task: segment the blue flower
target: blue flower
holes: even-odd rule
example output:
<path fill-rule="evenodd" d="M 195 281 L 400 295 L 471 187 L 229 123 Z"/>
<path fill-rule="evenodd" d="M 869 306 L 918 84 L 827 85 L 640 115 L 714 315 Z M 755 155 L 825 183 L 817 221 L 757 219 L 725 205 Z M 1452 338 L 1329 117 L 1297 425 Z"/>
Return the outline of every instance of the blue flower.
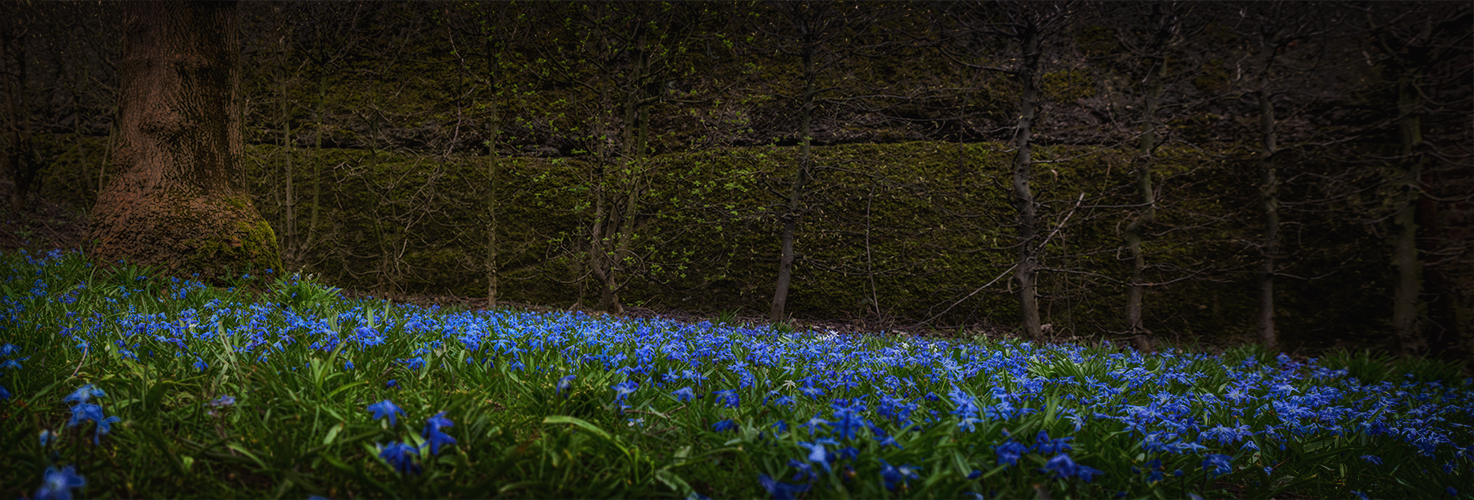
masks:
<path fill-rule="evenodd" d="M 9 343 L 0 344 L 0 356 L 8 357 L 13 355 L 14 353 L 18 351 L 18 347 Z"/>
<path fill-rule="evenodd" d="M 878 442 L 880 447 L 888 446 L 886 445 L 894 446 L 899 449 L 905 449 L 896 440 L 894 436 L 877 436 L 875 438 Z"/>
<path fill-rule="evenodd" d="M 809 461 L 822 465 L 826 472 L 832 472 L 829 463 L 830 460 L 823 442 L 810 443 L 806 442 L 798 442 L 799 445 L 809 449 L 810 451 L 807 457 Z"/>
<path fill-rule="evenodd" d="M 35 496 L 37 500 L 71 500 L 73 488 L 81 488 L 85 486 L 85 479 L 76 473 L 74 466 L 68 465 L 59 470 L 49 466 L 45 473 L 42 486 L 36 492 Z"/>
<path fill-rule="evenodd" d="M 898 467 L 891 465 L 883 459 L 879 459 L 882 465 L 881 472 L 882 479 L 885 481 L 887 489 L 894 490 L 898 481 L 904 488 L 910 480 L 920 480 L 919 476 L 916 471 L 921 468 L 908 464 L 904 464 Z"/>
<path fill-rule="evenodd" d="M 810 432 L 810 436 L 813 436 L 817 427 L 822 426 L 827 426 L 829 422 L 820 418 L 819 414 L 816 415 L 801 426 L 808 428 Z"/>
<path fill-rule="evenodd" d="M 6 400 L 11 399 L 12 395 L 4 386 L 0 386 L 0 400 Z"/>
<path fill-rule="evenodd" d="M 577 377 L 574 375 L 568 375 L 561 378 L 556 385 L 555 394 L 562 394 L 564 390 L 569 390 L 571 387 L 571 382 Z M 564 395 L 565 399 L 569 396 Z"/>
<path fill-rule="evenodd" d="M 387 399 L 377 403 L 368 405 L 367 411 L 373 411 L 373 420 L 378 420 L 387 417 L 391 426 L 396 425 L 395 414 L 404 415 L 401 409 L 389 400 Z"/>
<path fill-rule="evenodd" d="M 1221 454 L 1209 454 L 1206 459 L 1202 461 L 1202 467 L 1210 472 L 1210 476 L 1215 476 L 1224 475 L 1232 472 L 1232 468 L 1230 464 L 1231 457 Z"/>
<path fill-rule="evenodd" d="M 1374 455 L 1364 455 L 1360 457 L 1360 458 L 1370 463 L 1377 465 L 1382 465 L 1382 459 Z"/>
<path fill-rule="evenodd" d="M 713 393 L 717 400 L 730 408 L 735 408 L 740 406 L 740 400 L 735 390 L 721 390 L 713 392 Z"/>
<path fill-rule="evenodd" d="M 713 425 L 713 429 L 717 432 L 724 432 L 737 429 L 737 424 L 731 419 L 725 419 L 718 422 Z"/>
<path fill-rule="evenodd" d="M 995 447 L 995 452 L 998 458 L 998 463 L 1006 465 L 1016 465 L 1018 460 L 1021 456 L 1029 451 L 1027 447 L 1010 439 L 1002 445 Z"/>
<path fill-rule="evenodd" d="M 92 384 L 86 384 L 64 398 L 63 401 L 73 403 L 86 403 L 92 397 L 106 397 L 105 392 L 100 389 L 94 388 Z"/>
<path fill-rule="evenodd" d="M 1036 437 L 1036 444 L 1034 448 L 1039 454 L 1048 455 L 1072 451 L 1072 447 L 1066 442 L 1074 438 L 1069 437 L 1054 439 L 1050 439 L 1046 431 L 1041 430 Z"/>
<path fill-rule="evenodd" d="M 1087 483 L 1091 482 L 1094 476 L 1101 474 L 1101 471 L 1085 466 L 1078 464 L 1071 459 L 1068 454 L 1060 453 L 1055 456 L 1046 462 L 1044 472 L 1052 472 L 1055 477 L 1066 479 L 1073 477 L 1079 477 Z"/>
<path fill-rule="evenodd" d="M 813 471 L 812 467 L 805 462 L 797 459 L 789 459 L 788 465 L 799 470 L 789 479 L 793 481 L 808 481 L 817 478 L 817 474 Z"/>
<path fill-rule="evenodd" d="M 760 483 L 769 494 L 776 500 L 794 500 L 796 494 L 804 492 L 808 489 L 808 485 L 794 485 L 778 481 L 764 474 L 760 474 Z"/>
<path fill-rule="evenodd" d="M 688 402 L 696 397 L 692 388 L 688 386 L 676 390 L 671 394 L 681 402 Z"/>
<path fill-rule="evenodd" d="M 447 428 L 453 426 L 453 422 L 444 417 L 446 411 L 442 411 L 428 419 L 422 435 L 428 442 L 431 448 L 432 454 L 438 454 L 438 448 L 444 444 L 455 444 L 456 440 L 452 437 L 440 431 L 443 428 Z"/>
<path fill-rule="evenodd" d="M 98 405 L 83 403 L 72 406 L 72 410 L 73 414 L 66 427 L 73 427 L 87 420 L 93 420 L 96 424 L 96 428 L 94 438 L 94 444 L 99 444 L 101 435 L 109 434 L 111 423 L 119 421 L 119 417 L 103 417 L 102 408 Z"/>
<path fill-rule="evenodd" d="M 397 472 L 402 473 L 412 472 L 418 474 L 419 470 L 418 465 L 414 464 L 413 459 L 410 455 L 419 455 L 419 451 L 415 448 L 404 443 L 396 441 L 386 446 L 381 446 L 381 451 L 379 456 L 388 462 Z"/>
<path fill-rule="evenodd" d="M 857 430 L 866 426 L 867 422 L 858 416 L 856 411 L 851 408 L 845 408 L 835 412 L 836 421 L 832 422 L 836 433 L 841 439 L 854 439 Z"/>
<path fill-rule="evenodd" d="M 1458 493 L 1456 489 L 1452 487 L 1446 487 L 1446 488 L 1445 492 L 1450 496 L 1457 497 Z"/>
<path fill-rule="evenodd" d="M 400 388 L 396 380 L 392 379 L 386 383 L 386 388 L 391 388 L 398 389 Z"/>
<path fill-rule="evenodd" d="M 214 407 L 220 407 L 233 405 L 236 401 L 236 397 L 226 395 L 211 401 L 208 404 L 209 406 Z"/>
<path fill-rule="evenodd" d="M 1357 495 L 1357 497 L 1361 500 L 1370 500 L 1369 496 L 1363 492 L 1359 491 L 1352 491 L 1353 494 Z"/>

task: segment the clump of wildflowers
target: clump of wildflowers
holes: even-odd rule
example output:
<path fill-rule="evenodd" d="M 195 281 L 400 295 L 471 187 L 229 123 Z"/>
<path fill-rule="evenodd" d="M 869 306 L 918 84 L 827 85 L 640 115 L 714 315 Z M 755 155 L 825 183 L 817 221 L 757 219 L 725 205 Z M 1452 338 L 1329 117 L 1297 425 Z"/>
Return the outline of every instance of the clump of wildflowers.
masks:
<path fill-rule="evenodd" d="M 106 397 L 105 391 L 86 384 L 62 400 L 73 404 L 71 408 L 72 416 L 68 422 L 66 427 L 74 427 L 88 420 L 92 421 L 96 424 L 94 438 L 94 444 L 100 444 L 100 436 L 110 433 L 110 424 L 119 421 L 117 416 L 104 416 L 102 406 L 86 402 L 93 397 Z"/>
<path fill-rule="evenodd" d="M 77 474 L 73 466 L 68 465 L 59 470 L 50 466 L 45 473 L 42 486 L 37 490 L 35 496 L 37 500 L 72 500 L 72 489 L 85 487 L 85 479 Z"/>

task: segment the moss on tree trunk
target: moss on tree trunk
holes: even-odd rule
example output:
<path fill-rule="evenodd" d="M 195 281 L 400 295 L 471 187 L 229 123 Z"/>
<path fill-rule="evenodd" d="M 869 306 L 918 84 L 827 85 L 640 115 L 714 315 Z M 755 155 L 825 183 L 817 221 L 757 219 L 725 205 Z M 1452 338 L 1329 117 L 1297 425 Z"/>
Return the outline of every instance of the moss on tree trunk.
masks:
<path fill-rule="evenodd" d="M 242 141 L 239 78 L 239 22 L 235 3 L 173 1 L 132 3 L 124 17 L 125 51 L 120 67 L 122 77 L 120 135 L 110 167 L 120 174 L 100 193 L 90 230 L 88 249 L 93 260 L 106 263 L 122 260 L 182 275 L 198 274 L 206 278 L 253 269 L 281 268 L 278 243 L 272 229 L 258 213 L 240 183 Z"/>

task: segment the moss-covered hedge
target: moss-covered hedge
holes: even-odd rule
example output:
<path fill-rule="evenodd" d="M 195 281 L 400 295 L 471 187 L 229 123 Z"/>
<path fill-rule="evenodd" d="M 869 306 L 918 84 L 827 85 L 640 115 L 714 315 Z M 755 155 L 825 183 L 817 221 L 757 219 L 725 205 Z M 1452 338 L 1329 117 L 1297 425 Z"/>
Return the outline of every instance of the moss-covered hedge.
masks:
<path fill-rule="evenodd" d="M 292 204 L 287 204 L 288 151 L 273 146 L 247 146 L 245 182 L 278 236 L 288 270 L 317 274 L 340 286 L 372 291 L 481 297 L 487 295 L 489 232 L 494 214 L 499 299 L 564 307 L 596 300 L 595 287 L 586 285 L 587 232 L 592 216 L 587 163 L 569 158 L 432 157 L 381 151 L 297 148 L 290 151 Z M 913 321 L 936 318 L 935 325 L 1014 325 L 1017 312 L 1007 273 L 1017 253 L 1009 165 L 1013 153 L 1001 144 L 914 142 L 815 147 L 814 172 L 797 236 L 797 259 L 788 309 L 797 317 Z M 705 313 L 736 310 L 757 315 L 767 311 L 777 270 L 781 217 L 798 160 L 796 148 L 768 146 L 658 155 L 644 161 L 641 206 L 629 252 L 618 270 L 624 304 Z M 1232 157 L 1193 150 L 1163 150 L 1156 158 L 1159 222 L 1147 232 L 1148 280 L 1165 284 L 1149 288 L 1146 306 L 1149 328 L 1168 334 L 1212 336 L 1249 333 L 1254 306 L 1254 242 L 1259 232 L 1251 166 Z M 1063 334 L 1089 334 L 1118 329 L 1130 262 L 1121 248 L 1120 229 L 1139 207 L 1131 154 L 1097 148 L 1039 147 L 1032 188 L 1041 204 L 1041 236 L 1049 238 L 1040 288 L 1044 318 Z M 1345 239 L 1286 243 L 1315 249 L 1293 263 L 1295 274 L 1336 273 L 1317 282 L 1282 280 L 1281 325 L 1289 336 L 1335 328 L 1343 338 L 1376 329 L 1386 312 L 1379 295 L 1382 249 L 1348 223 L 1317 233 Z M 56 160 L 43 176 L 42 195 L 76 207 L 91 207 L 106 141 L 87 137 L 48 144 Z M 1306 296 L 1326 294 L 1325 283 L 1343 303 L 1337 316 Z"/>

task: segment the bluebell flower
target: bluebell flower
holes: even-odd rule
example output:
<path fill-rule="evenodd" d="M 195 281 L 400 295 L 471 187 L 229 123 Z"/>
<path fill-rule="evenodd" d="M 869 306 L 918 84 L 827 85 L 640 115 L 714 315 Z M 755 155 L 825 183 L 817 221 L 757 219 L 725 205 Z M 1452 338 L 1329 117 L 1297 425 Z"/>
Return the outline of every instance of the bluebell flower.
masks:
<path fill-rule="evenodd" d="M 20 370 L 24 367 L 18 362 L 21 360 L 28 359 L 30 358 L 23 358 L 19 360 L 15 359 L 10 359 L 0 362 L 0 369 Z"/>
<path fill-rule="evenodd" d="M 1374 455 L 1365 455 L 1358 457 L 1365 461 L 1377 465 L 1382 465 L 1382 459 Z"/>
<path fill-rule="evenodd" d="M 12 395 L 4 386 L 0 386 L 0 400 L 6 400 L 11 399 Z"/>
<path fill-rule="evenodd" d="M 85 487 L 85 479 L 76 473 L 74 466 L 68 465 L 59 470 L 49 466 L 45 473 L 42 486 L 36 492 L 35 496 L 37 500 L 70 500 L 72 496 L 72 489 Z"/>
<path fill-rule="evenodd" d="M 91 384 L 86 384 L 64 398 L 62 401 L 72 403 L 86 403 L 92 397 L 107 397 L 104 391 L 96 388 Z"/>
<path fill-rule="evenodd" d="M 857 430 L 866 426 L 867 422 L 858 416 L 856 411 L 849 408 L 835 411 L 835 416 L 836 420 L 832 422 L 835 433 L 842 439 L 854 439 L 856 435 Z"/>
<path fill-rule="evenodd" d="M 805 462 L 797 459 L 789 459 L 788 465 L 797 469 L 797 472 L 789 479 L 793 481 L 808 481 L 817 478 L 817 474 L 813 471 L 812 467 Z"/>
<path fill-rule="evenodd" d="M 893 466 L 883 459 L 879 459 L 882 465 L 881 472 L 882 478 L 885 482 L 887 489 L 894 490 L 898 482 L 904 487 L 911 480 L 920 480 L 919 476 L 916 471 L 921 468 L 908 464 L 904 464 L 900 466 Z"/>
<path fill-rule="evenodd" d="M 1059 453 L 1046 462 L 1043 472 L 1052 473 L 1053 477 L 1066 479 L 1079 476 L 1087 482 L 1090 482 L 1090 478 L 1099 473 L 1099 471 L 1080 465 L 1073 461 L 1071 457 L 1065 453 Z"/>
<path fill-rule="evenodd" d="M 231 406 L 236 402 L 236 398 L 232 396 L 226 395 L 218 398 L 208 403 L 209 406 L 214 407 L 218 407 Z"/>
<path fill-rule="evenodd" d="M 577 377 L 574 375 L 568 375 L 559 379 L 555 390 L 555 394 L 562 394 L 564 390 L 569 390 L 571 387 L 571 382 Z M 566 398 L 569 396 L 565 395 L 563 396 Z"/>
<path fill-rule="evenodd" d="M 18 346 L 8 343 L 0 344 L 0 356 L 4 356 L 7 357 L 11 356 L 19 350 Z"/>
<path fill-rule="evenodd" d="M 353 370 L 355 367 L 354 363 L 350 360 L 345 360 L 344 366 L 344 370 Z"/>
<path fill-rule="evenodd" d="M 1017 461 L 1021 456 L 1029 451 L 1027 447 L 1010 439 L 1003 444 L 995 447 L 995 452 L 998 458 L 1000 464 L 1012 466 L 1017 464 Z"/>
<path fill-rule="evenodd" d="M 1221 454 L 1209 454 L 1206 459 L 1202 461 L 1202 467 L 1210 472 L 1210 476 L 1214 477 L 1227 474 L 1232 472 L 1232 468 L 1230 464 L 1231 457 Z"/>
<path fill-rule="evenodd" d="M 610 387 L 616 391 L 614 403 L 626 406 L 627 396 L 638 390 L 638 384 L 631 380 L 627 380 Z"/>
<path fill-rule="evenodd" d="M 43 447 L 47 446 L 50 442 L 54 441 L 60 438 L 58 434 L 49 430 L 42 430 L 39 434 L 39 441 L 41 446 Z"/>
<path fill-rule="evenodd" d="M 966 476 L 967 480 L 973 480 L 978 478 L 982 476 L 983 471 L 976 469 L 975 469 Z"/>
<path fill-rule="evenodd" d="M 419 467 L 415 464 L 411 455 L 419 456 L 419 450 L 402 442 L 396 441 L 384 446 L 380 446 L 381 450 L 379 456 L 385 460 L 399 473 L 419 473 Z"/>
<path fill-rule="evenodd" d="M 696 397 L 692 388 L 688 386 L 672 391 L 672 395 L 677 398 L 677 400 L 684 403 L 690 401 Z"/>
<path fill-rule="evenodd" d="M 83 403 L 72 406 L 72 410 L 73 414 L 66 427 L 73 427 L 87 420 L 93 420 L 96 424 L 96 428 L 94 438 L 94 444 L 100 444 L 100 436 L 110 433 L 110 424 L 119 421 L 117 416 L 105 417 L 102 412 L 102 408 L 98 405 Z"/>
<path fill-rule="evenodd" d="M 432 454 L 438 455 L 438 449 L 441 445 L 450 444 L 455 444 L 456 440 L 452 437 L 440 431 L 441 429 L 453 426 L 453 422 L 444 416 L 446 412 L 442 411 L 428 419 L 421 435 L 427 440 L 430 446 Z"/>
<path fill-rule="evenodd" d="M 738 395 L 735 390 L 720 390 L 712 392 L 716 399 L 727 407 L 732 408 L 736 408 L 740 406 L 740 400 Z"/>
<path fill-rule="evenodd" d="M 1456 489 L 1452 487 L 1446 487 L 1445 492 L 1450 496 L 1457 497 L 1458 493 Z"/>
<path fill-rule="evenodd" d="M 827 453 L 827 450 L 822 442 L 809 443 L 807 442 L 798 442 L 799 445 L 810 450 L 807 457 L 809 461 L 822 465 L 827 473 L 832 471 L 829 465 L 830 459 Z"/>
<path fill-rule="evenodd" d="M 774 500 L 794 500 L 797 494 L 802 493 L 808 489 L 808 485 L 794 485 L 778 481 L 764 474 L 760 474 L 759 480 L 764 489 L 772 496 Z"/>
<path fill-rule="evenodd" d="M 377 403 L 371 404 L 367 406 L 366 410 L 374 412 L 373 419 L 378 420 L 387 417 L 389 421 L 389 425 L 392 426 L 396 424 L 395 414 L 404 415 L 403 411 L 396 405 L 387 399 Z"/>
<path fill-rule="evenodd" d="M 899 449 L 905 449 L 896 440 L 894 436 L 876 436 L 876 440 L 878 441 L 878 445 L 883 448 L 885 446 L 894 446 Z"/>
<path fill-rule="evenodd" d="M 820 418 L 820 414 L 817 414 L 805 423 L 800 425 L 809 429 L 810 435 L 812 438 L 818 426 L 827 426 L 829 422 Z"/>
<path fill-rule="evenodd" d="M 724 432 L 734 430 L 738 427 L 736 423 L 731 419 L 725 419 L 718 422 L 713 425 L 713 429 L 717 432 Z"/>
<path fill-rule="evenodd" d="M 1356 495 L 1360 500 L 1370 500 L 1369 496 L 1363 492 L 1359 491 L 1352 491 L 1352 493 Z"/>
<path fill-rule="evenodd" d="M 1036 435 L 1036 444 L 1033 449 L 1042 455 L 1050 455 L 1072 451 L 1072 447 L 1066 442 L 1074 438 L 1068 437 L 1055 439 L 1051 439 L 1048 435 L 1046 431 L 1042 430 Z"/>
<path fill-rule="evenodd" d="M 399 389 L 400 387 L 396 380 L 394 379 L 389 379 L 386 384 L 386 388 Z"/>

